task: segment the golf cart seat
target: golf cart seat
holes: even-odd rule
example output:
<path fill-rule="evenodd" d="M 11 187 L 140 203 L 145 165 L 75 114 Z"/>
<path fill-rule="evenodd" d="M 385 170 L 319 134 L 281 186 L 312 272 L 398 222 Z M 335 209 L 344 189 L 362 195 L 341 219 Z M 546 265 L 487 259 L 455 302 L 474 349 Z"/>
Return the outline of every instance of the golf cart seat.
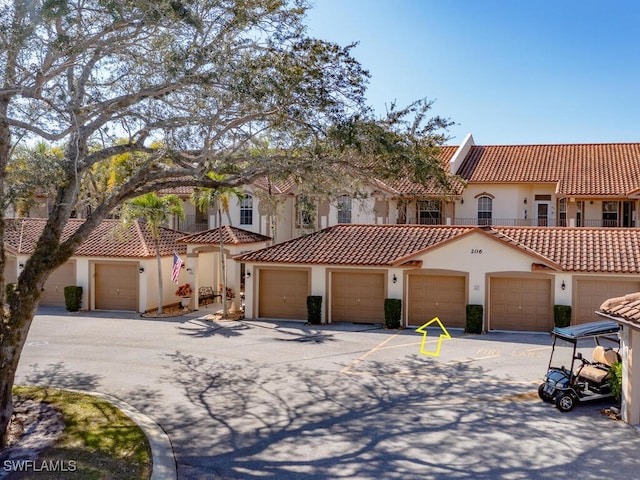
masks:
<path fill-rule="evenodd" d="M 621 361 L 618 353 L 611 349 L 605 349 L 605 347 L 599 345 L 594 348 L 593 357 L 593 363 L 588 365 L 584 365 L 579 374 L 580 377 L 592 382 L 601 383 L 606 379 L 609 373 L 609 368 L 615 363 Z"/>

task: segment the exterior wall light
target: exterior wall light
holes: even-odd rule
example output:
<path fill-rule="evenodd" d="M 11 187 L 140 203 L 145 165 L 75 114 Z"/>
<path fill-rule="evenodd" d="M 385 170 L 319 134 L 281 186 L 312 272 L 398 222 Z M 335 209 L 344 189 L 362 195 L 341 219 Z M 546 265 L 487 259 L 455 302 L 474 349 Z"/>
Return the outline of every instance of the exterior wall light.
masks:
<path fill-rule="evenodd" d="M 144 267 L 139 267 L 139 272 L 140 274 L 144 273 L 145 269 L 144 271 Z"/>
<path fill-rule="evenodd" d="M 561 289 L 564 291 L 566 289 L 566 285 L 564 279 L 561 284 Z"/>
<path fill-rule="evenodd" d="M 394 284 L 397 283 L 397 277 L 394 273 L 392 279 L 392 280 Z"/>
<path fill-rule="evenodd" d="M 251 276 L 251 272 L 249 271 L 248 271 L 245 273 L 245 277 L 248 278 L 252 277 Z"/>

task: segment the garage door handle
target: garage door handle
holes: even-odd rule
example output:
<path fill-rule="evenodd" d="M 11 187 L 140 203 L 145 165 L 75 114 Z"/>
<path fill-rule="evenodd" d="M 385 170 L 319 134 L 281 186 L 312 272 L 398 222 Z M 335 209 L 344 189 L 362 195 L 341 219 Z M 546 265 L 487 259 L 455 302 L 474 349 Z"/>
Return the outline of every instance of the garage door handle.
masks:
<path fill-rule="evenodd" d="M 286 303 L 286 296 L 283 297 L 283 302 Z"/>

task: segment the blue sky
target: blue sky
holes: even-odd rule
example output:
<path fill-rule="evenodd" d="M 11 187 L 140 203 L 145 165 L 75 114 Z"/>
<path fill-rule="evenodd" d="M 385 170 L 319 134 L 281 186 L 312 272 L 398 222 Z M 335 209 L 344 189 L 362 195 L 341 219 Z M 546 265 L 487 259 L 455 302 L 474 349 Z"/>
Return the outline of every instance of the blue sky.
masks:
<path fill-rule="evenodd" d="M 541 0 L 311 0 L 313 6 L 307 16 L 308 34 L 343 44 L 360 42 L 352 53 L 371 74 L 368 95 L 369 104 L 382 115 L 387 104 L 395 100 L 400 106 L 423 97 L 435 100 L 433 111 L 458 123 L 449 130 L 450 144 L 459 144 L 467 133 L 472 133 L 477 144 L 486 145 L 514 144 L 640 142 L 640 1 Z"/>

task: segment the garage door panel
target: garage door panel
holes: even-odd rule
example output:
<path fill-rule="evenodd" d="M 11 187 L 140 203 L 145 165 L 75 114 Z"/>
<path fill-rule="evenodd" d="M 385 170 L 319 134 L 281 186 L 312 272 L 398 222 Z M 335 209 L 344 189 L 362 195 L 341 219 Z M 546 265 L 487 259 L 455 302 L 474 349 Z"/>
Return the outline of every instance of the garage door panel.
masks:
<path fill-rule="evenodd" d="M 579 324 L 594 321 L 602 320 L 602 318 L 595 313 L 604 301 L 610 298 L 619 297 L 631 293 L 640 291 L 640 282 L 636 281 L 602 278 L 598 279 L 580 279 L 576 281 L 576 292 L 573 310 L 573 324 Z"/>
<path fill-rule="evenodd" d="M 385 276 L 381 273 L 357 272 L 333 272 L 331 276 L 331 322 L 380 323 L 384 321 Z"/>
<path fill-rule="evenodd" d="M 75 285 L 76 283 L 76 265 L 73 260 L 62 265 L 52 272 L 49 276 L 43 287 L 43 291 L 41 295 L 40 304 L 44 306 L 55 306 L 64 307 L 65 305 L 64 292 L 64 286 Z"/>
<path fill-rule="evenodd" d="M 95 264 L 95 308 L 101 310 L 137 311 L 138 307 L 139 277 L 140 277 L 137 264 L 104 263 L 106 264 Z"/>
<path fill-rule="evenodd" d="M 307 271 L 293 270 L 268 270 L 260 269 L 259 274 L 259 317 L 266 318 L 295 319 L 307 319 L 306 306 L 306 299 L 309 294 L 309 275 Z"/>
<path fill-rule="evenodd" d="M 540 278 L 522 278 L 492 277 L 490 283 L 489 328 L 495 330 L 538 331 L 550 331 L 553 327 L 553 318 L 551 280 Z"/>
<path fill-rule="evenodd" d="M 457 328 L 464 328 L 466 321 L 466 277 L 462 276 L 434 275 L 409 275 L 408 321 L 409 325 L 421 325 L 437 316 L 446 327 Z"/>

